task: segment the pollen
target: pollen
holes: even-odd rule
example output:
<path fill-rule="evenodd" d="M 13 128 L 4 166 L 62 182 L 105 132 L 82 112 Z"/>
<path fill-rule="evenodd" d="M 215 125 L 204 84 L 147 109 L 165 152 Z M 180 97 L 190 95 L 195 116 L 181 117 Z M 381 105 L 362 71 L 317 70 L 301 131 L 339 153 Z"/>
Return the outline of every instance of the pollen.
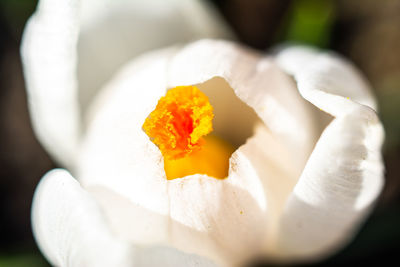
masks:
<path fill-rule="evenodd" d="M 156 107 L 149 115 L 146 119 L 142 127 L 144 131 L 150 138 L 153 143 L 157 145 L 163 155 L 165 172 L 168 180 L 179 178 L 194 174 L 205 174 L 215 178 L 225 179 L 228 175 L 229 163 L 229 159 L 234 150 L 230 144 L 222 139 L 214 135 L 207 135 L 213 130 L 212 121 L 214 116 L 213 109 L 206 95 L 194 86 L 178 86 L 167 91 L 166 95 L 160 98 Z"/>
<path fill-rule="evenodd" d="M 212 130 L 213 109 L 209 101 L 207 96 L 194 86 L 179 86 L 169 90 L 165 96 L 160 99 L 154 111 L 153 110 L 143 124 L 143 129 L 151 139 L 159 148 L 165 159 L 176 160 L 184 157 L 196 151 L 200 150 L 204 142 L 203 136 L 209 134 Z"/>

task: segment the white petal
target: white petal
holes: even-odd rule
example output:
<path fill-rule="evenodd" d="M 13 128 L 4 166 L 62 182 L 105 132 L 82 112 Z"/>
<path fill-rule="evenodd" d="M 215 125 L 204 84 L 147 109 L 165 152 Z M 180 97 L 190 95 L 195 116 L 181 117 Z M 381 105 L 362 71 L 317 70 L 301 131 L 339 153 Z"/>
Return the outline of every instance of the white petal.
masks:
<path fill-rule="evenodd" d="M 260 254 L 266 249 L 268 233 L 268 216 L 267 201 L 259 172 L 246 157 L 242 150 L 243 146 L 231 156 L 229 175 L 225 180 L 220 180 L 203 175 L 195 175 L 169 181 L 168 188 L 170 211 L 170 215 L 173 222 L 170 229 L 172 238 L 171 243 L 182 250 L 206 256 L 229 266 L 242 264 L 253 257 Z"/>
<path fill-rule="evenodd" d="M 117 68 L 127 61 L 145 51 L 177 43 L 205 37 L 228 37 L 232 36 L 225 24 L 218 18 L 218 14 L 205 3 L 197 0 L 179 1 L 173 0 L 165 1 L 157 0 L 143 1 L 105 0 L 101 1 L 93 0 L 60 0 L 41 0 L 35 13 L 30 20 L 24 33 L 21 51 L 28 93 L 30 110 L 35 131 L 39 139 L 54 158 L 65 166 L 72 167 L 76 154 L 76 146 L 79 141 L 81 118 L 78 101 L 82 103 L 82 111 L 85 113 L 91 98 L 104 82 L 108 80 Z"/>
<path fill-rule="evenodd" d="M 70 167 L 76 155 L 76 148 L 79 136 L 80 121 L 77 100 L 76 59 L 76 45 L 78 34 L 78 0 L 41 0 L 35 13 L 29 21 L 23 36 L 21 51 L 27 90 L 29 107 L 34 129 L 39 139 L 54 158 L 61 163 Z"/>
<path fill-rule="evenodd" d="M 275 246 L 279 225 L 279 220 L 289 196 L 297 182 L 298 177 L 296 168 L 291 165 L 291 152 L 284 147 L 281 142 L 277 141 L 276 137 L 272 135 L 270 131 L 265 130 L 263 126 L 258 126 L 253 137 L 249 138 L 246 144 L 239 149 L 249 161 L 258 174 L 261 179 L 262 185 L 267 198 L 268 210 L 267 241 L 266 253 L 271 253 Z"/>
<path fill-rule="evenodd" d="M 308 154 L 300 149 L 311 149 L 314 138 L 313 126 L 303 99 L 298 95 L 292 81 L 268 59 L 239 48 L 229 43 L 213 41 L 200 41 L 176 53 L 174 49 L 155 52 L 142 57 L 126 67 L 105 89 L 92 112 L 93 116 L 85 143 L 78 177 L 84 186 L 93 193 L 104 208 L 114 230 L 132 241 L 144 243 L 164 243 L 171 244 L 187 252 L 210 257 L 219 262 L 239 262 L 250 256 L 261 252 L 267 245 L 269 222 L 267 218 L 269 197 L 265 195 L 266 187 L 272 186 L 270 192 L 285 192 L 273 203 L 275 215 L 279 213 L 300 172 L 300 166 Z M 237 151 L 231 159 L 231 172 L 229 178 L 223 181 L 199 175 L 170 181 L 166 180 L 160 152 L 141 129 L 143 122 L 156 105 L 159 98 L 173 85 L 196 84 L 208 93 L 214 90 L 232 90 L 227 81 L 236 86 L 235 93 L 255 109 L 259 116 L 268 121 L 271 131 L 277 134 L 277 139 L 269 133 L 267 138 L 257 135 Z M 250 117 L 242 117 L 226 113 L 225 124 L 235 134 L 241 132 L 242 123 Z M 285 165 L 273 160 L 274 153 L 285 156 L 291 164 Z M 284 127 L 279 128 L 278 117 L 283 114 L 290 119 Z M 291 146 L 302 155 L 287 153 Z M 220 103 L 227 99 L 225 93 L 220 95 Z M 305 120 L 306 127 L 302 127 L 297 120 Z M 246 90 L 257 93 L 254 99 Z M 252 151 L 256 151 L 260 157 L 252 157 Z M 300 133 L 293 138 L 290 130 Z M 259 119 L 252 117 L 250 126 Z M 260 148 L 272 150 L 265 154 Z M 99 186 L 105 188 L 101 194 L 98 190 Z M 276 108 L 269 114 L 268 107 Z M 179 80 L 179 72 L 185 80 Z"/>
<path fill-rule="evenodd" d="M 187 254 L 170 247 L 161 246 L 149 247 L 134 246 L 124 241 L 117 239 L 110 231 L 101 211 L 90 195 L 82 189 L 76 180 L 67 172 L 61 169 L 51 171 L 43 177 L 35 193 L 32 209 L 32 222 L 34 235 L 42 251 L 53 265 L 60 266 L 119 266 L 123 267 L 130 266 L 198 266 L 216 266 L 210 260 L 193 254 Z"/>
<path fill-rule="evenodd" d="M 347 109 L 352 109 L 353 105 L 347 105 L 346 102 L 342 103 L 341 109 L 333 107 L 333 109 L 329 108 L 333 105 L 332 100 L 340 102 L 344 98 L 329 98 L 325 100 L 325 93 L 329 93 L 351 99 L 351 100 L 371 108 L 377 111 L 377 106 L 375 98 L 372 93 L 370 86 L 361 73 L 349 62 L 332 52 L 321 52 L 316 49 L 308 47 L 289 47 L 279 52 L 276 57 L 277 63 L 286 71 L 296 77 L 304 72 L 308 73 L 317 70 L 319 74 L 323 76 L 323 80 L 324 84 L 320 84 L 319 90 L 315 92 L 312 87 L 299 91 L 304 97 L 318 107 L 334 116 L 338 115 L 337 112 L 347 113 Z M 324 68 L 319 69 L 320 65 Z M 314 98 L 320 98 L 315 101 Z"/>
<path fill-rule="evenodd" d="M 111 227 L 121 238 L 129 241 L 137 245 L 137 252 L 135 260 L 140 266 L 215 266 L 211 259 L 195 255 L 200 253 L 204 255 L 215 255 L 215 250 L 211 253 L 205 253 L 211 249 L 209 236 L 174 220 L 169 215 L 163 215 L 142 207 L 110 189 L 102 186 L 89 186 L 88 189 L 103 208 Z M 181 248 L 182 252 L 170 246 Z M 186 247 L 181 243 L 185 241 Z M 184 240 L 176 240 L 178 238 Z"/>
<path fill-rule="evenodd" d="M 159 98 L 165 94 L 166 88 L 166 63 L 174 52 L 173 48 L 157 52 L 137 60 L 126 68 L 104 89 L 103 93 L 91 110 L 92 117 L 82 149 L 82 153 L 79 162 L 78 178 L 84 187 L 93 186 L 104 186 L 128 199 L 139 206 L 161 215 L 168 215 L 168 208 L 166 188 L 166 181 L 162 156 L 158 149 L 149 139 L 142 129 L 144 121 L 148 115 L 155 107 Z"/>
<path fill-rule="evenodd" d="M 32 207 L 32 222 L 34 235 L 38 243 L 40 248 L 52 264 L 60 266 L 132 266 L 133 260 L 134 252 L 128 244 L 118 240 L 110 232 L 97 205 L 93 200 L 67 172 L 63 170 L 53 170 L 43 177 L 36 190 Z"/>
<path fill-rule="evenodd" d="M 202 38 L 231 38 L 232 34 L 217 12 L 206 1 L 194 0 L 145 0 L 87 0 L 82 1 L 81 20 L 82 28 L 79 40 L 78 51 L 79 55 L 78 76 L 81 89 L 80 94 L 82 108 L 86 109 L 93 96 L 101 87 L 107 81 L 114 75 L 116 70 L 134 57 L 147 51 L 168 46 L 179 43 L 183 43 Z"/>
<path fill-rule="evenodd" d="M 169 181 L 167 189 L 169 214 L 163 215 L 145 208 L 125 198 L 120 194 L 102 186 L 89 186 L 88 189 L 103 207 L 112 228 L 120 236 L 140 245 L 151 245 L 158 244 L 171 245 L 185 252 L 198 254 L 212 259 L 219 263 L 231 265 L 245 260 L 255 255 L 260 254 L 265 244 L 267 236 L 267 217 L 266 200 L 258 174 L 244 155 L 239 150 L 232 159 L 230 177 L 225 180 L 219 180 L 205 176 L 196 175 L 185 178 Z M 133 176 L 131 180 L 137 180 Z"/>
<path fill-rule="evenodd" d="M 160 267 L 158 266 L 173 267 L 183 266 L 188 267 L 216 267 L 217 265 L 210 260 L 199 256 L 194 254 L 190 254 L 184 253 L 180 251 L 170 247 L 166 247 L 156 246 L 158 247 L 144 248 L 137 248 L 137 252 L 134 266 L 141 267 Z"/>
<path fill-rule="evenodd" d="M 130 65 L 110 84 L 97 104 L 93 112 L 94 117 L 84 146 L 79 175 L 80 181 L 89 189 L 104 208 L 114 230 L 121 236 L 141 245 L 158 243 L 163 244 L 171 244 L 187 252 L 208 256 L 220 261 L 227 260 L 219 258 L 227 251 L 232 255 L 232 249 L 238 257 L 256 252 L 261 241 L 260 235 L 265 237 L 266 226 L 266 202 L 259 176 L 245 157 L 241 156 L 234 160 L 233 166 L 237 166 L 231 177 L 226 182 L 206 177 L 193 177 L 171 181 L 166 181 L 161 153 L 142 130 L 141 127 L 145 119 L 155 106 L 158 100 L 166 91 L 166 65 L 176 50 L 164 50 L 142 58 Z M 189 203 L 197 203 L 202 194 L 205 199 L 198 209 L 211 211 L 203 215 L 199 210 L 192 210 L 193 216 L 182 216 L 190 207 Z M 233 215 L 238 223 L 236 226 L 241 238 L 230 234 L 229 228 Z M 217 220 L 216 216 L 225 217 L 218 225 L 212 222 Z M 198 220 L 202 216 L 206 217 L 203 222 L 195 221 L 190 222 L 186 220 Z M 208 234 L 210 230 L 217 231 L 213 236 Z M 207 187 L 198 186 L 199 180 Z M 186 185 L 181 185 L 177 180 L 182 180 Z M 223 209 L 219 207 L 223 200 Z M 180 192 L 184 188 L 183 197 Z M 226 226 L 214 230 L 221 225 Z M 246 173 L 239 175 L 238 171 Z M 222 194 L 227 199 L 221 199 Z M 241 205 L 237 199 L 242 199 Z M 249 234 L 248 229 L 254 229 Z M 241 223 L 244 227 L 238 227 Z"/>
<path fill-rule="evenodd" d="M 274 135 L 281 139 L 293 152 L 292 164 L 301 170 L 317 139 L 318 132 L 311 113 L 307 104 L 298 93 L 292 80 L 276 66 L 271 58 L 263 57 L 252 50 L 247 50 L 233 43 L 223 41 L 203 40 L 191 44 L 182 49 L 170 62 L 168 87 L 190 84 L 198 84 L 216 77 L 223 77 L 234 90 L 236 95 L 245 103 L 253 109 Z"/>
<path fill-rule="evenodd" d="M 287 259 L 299 258 L 311 260 L 332 254 L 340 247 L 351 239 L 361 223 L 370 210 L 378 196 L 383 186 L 383 165 L 381 157 L 381 147 L 383 139 L 383 128 L 375 112 L 375 102 L 363 80 L 350 64 L 329 54 L 320 54 L 309 57 L 307 62 L 304 61 L 303 69 L 291 66 L 291 62 L 295 65 L 299 62 L 299 58 L 306 58 L 301 53 L 291 59 L 287 57 L 282 60 L 291 50 L 278 53 L 278 59 L 284 68 L 291 71 L 297 82 L 300 93 L 309 101 L 321 109 L 326 111 L 335 117 L 331 124 L 326 128 L 310 157 L 304 170 L 288 202 L 284 215 L 281 220 L 281 230 L 278 250 L 280 255 Z"/>

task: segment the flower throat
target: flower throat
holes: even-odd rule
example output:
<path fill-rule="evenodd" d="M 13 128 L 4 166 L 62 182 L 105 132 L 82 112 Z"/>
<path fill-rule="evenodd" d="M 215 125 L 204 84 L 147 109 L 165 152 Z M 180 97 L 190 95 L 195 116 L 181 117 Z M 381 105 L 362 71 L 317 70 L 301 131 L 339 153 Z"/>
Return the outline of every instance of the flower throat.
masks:
<path fill-rule="evenodd" d="M 156 107 L 150 114 L 142 126 L 144 131 L 159 148 L 164 158 L 164 167 L 167 179 L 169 180 L 195 174 L 205 174 L 215 178 L 222 179 L 228 177 L 229 159 L 234 150 L 233 146 L 216 136 L 207 134 L 212 133 L 213 108 L 210 103 L 207 96 L 195 86 L 178 86 L 167 91 L 166 95 L 160 98 Z"/>

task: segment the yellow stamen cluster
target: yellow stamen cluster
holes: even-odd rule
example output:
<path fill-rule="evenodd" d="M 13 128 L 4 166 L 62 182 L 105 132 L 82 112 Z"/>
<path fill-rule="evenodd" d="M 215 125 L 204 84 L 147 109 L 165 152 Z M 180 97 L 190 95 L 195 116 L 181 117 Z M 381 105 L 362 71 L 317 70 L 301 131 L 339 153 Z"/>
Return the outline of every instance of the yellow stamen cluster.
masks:
<path fill-rule="evenodd" d="M 157 106 L 150 114 L 143 124 L 143 129 L 151 139 L 159 148 L 164 158 L 164 165 L 166 173 L 168 179 L 178 178 L 197 173 L 204 174 L 217 178 L 223 178 L 227 177 L 229 162 L 229 158 L 233 151 L 232 147 L 222 140 L 214 136 L 208 137 L 203 137 L 212 131 L 213 109 L 206 95 L 194 86 L 179 86 L 169 90 L 165 96 L 159 99 Z"/>
<path fill-rule="evenodd" d="M 151 112 L 143 125 L 143 129 L 152 140 L 159 148 L 165 158 L 173 160 L 181 158 L 186 156 L 194 151 L 199 150 L 203 141 L 202 136 L 206 135 L 212 131 L 213 108 L 209 102 L 207 96 L 200 91 L 196 86 L 179 86 L 168 91 L 166 95 L 159 100 L 155 110 Z"/>

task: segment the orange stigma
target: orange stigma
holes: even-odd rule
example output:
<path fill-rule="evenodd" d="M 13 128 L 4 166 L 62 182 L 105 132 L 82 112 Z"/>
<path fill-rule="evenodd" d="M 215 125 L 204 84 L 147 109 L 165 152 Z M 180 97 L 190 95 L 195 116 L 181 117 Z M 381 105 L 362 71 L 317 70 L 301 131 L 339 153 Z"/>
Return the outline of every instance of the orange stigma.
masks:
<path fill-rule="evenodd" d="M 205 136 L 212 131 L 213 109 L 209 101 L 207 96 L 194 86 L 179 86 L 169 90 L 164 97 L 160 98 L 154 111 L 152 111 L 142 126 L 144 131 L 159 148 L 164 158 L 164 167 L 167 179 L 172 179 L 179 178 L 194 174 L 205 174 L 215 178 L 226 178 L 228 174 L 229 164 L 229 159 L 234 150 L 232 146 L 223 140 L 215 136 Z"/>
<path fill-rule="evenodd" d="M 212 131 L 213 108 L 209 102 L 207 96 L 194 86 L 178 86 L 168 91 L 166 95 L 159 100 L 155 110 L 151 112 L 149 116 L 143 124 L 143 128 L 146 133 L 159 148 L 166 159 L 180 159 L 190 154 L 194 151 L 198 151 L 204 142 L 203 137 Z"/>

